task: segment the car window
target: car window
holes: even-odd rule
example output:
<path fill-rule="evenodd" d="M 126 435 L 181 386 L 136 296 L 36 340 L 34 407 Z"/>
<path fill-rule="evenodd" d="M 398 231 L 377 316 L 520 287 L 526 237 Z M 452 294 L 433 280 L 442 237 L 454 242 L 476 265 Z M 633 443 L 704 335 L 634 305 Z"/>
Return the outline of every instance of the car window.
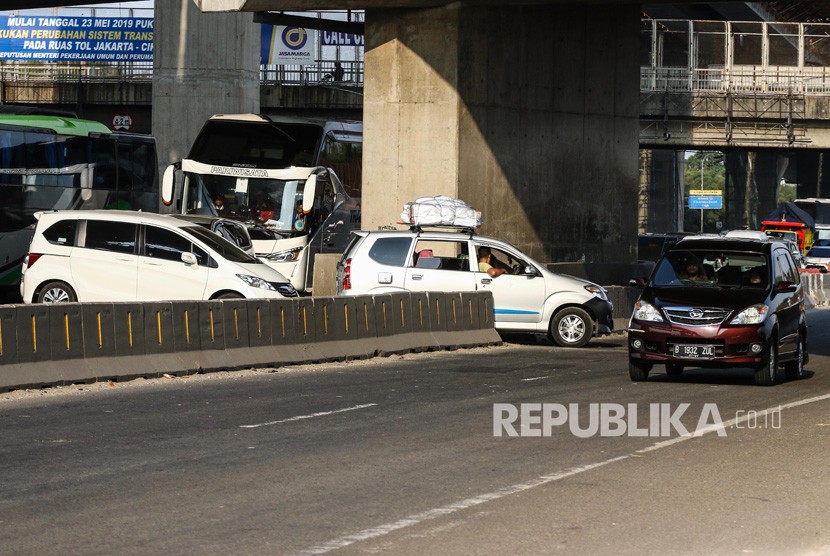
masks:
<path fill-rule="evenodd" d="M 128 254 L 133 254 L 135 251 L 135 241 L 137 225 L 129 223 L 100 220 L 86 220 L 85 245 L 86 248 L 110 251 Z"/>
<path fill-rule="evenodd" d="M 417 240 L 413 257 L 412 266 L 419 268 L 459 271 L 470 271 L 469 247 L 467 241 L 451 241 Z"/>
<path fill-rule="evenodd" d="M 186 238 L 169 230 L 153 226 L 145 226 L 145 234 L 144 255 L 148 257 L 153 258 L 180 262 L 182 253 L 191 252 L 195 255 L 200 266 L 207 266 L 208 262 L 208 257 L 206 252 L 197 246 L 195 246 Z"/>
<path fill-rule="evenodd" d="M 475 244 L 476 253 L 478 254 L 483 246 L 489 249 L 491 256 L 489 264 L 494 268 L 502 269 L 511 274 L 518 274 L 522 273 L 524 268 L 530 264 L 527 261 L 518 257 L 513 253 L 504 250 L 495 246 L 489 245 L 485 245 Z M 478 270 L 477 264 L 473 270 Z"/>
<path fill-rule="evenodd" d="M 652 278 L 652 286 L 657 287 L 687 287 L 725 288 L 738 287 L 764 288 L 768 285 L 769 269 L 767 257 L 760 253 L 733 251 L 724 251 L 712 249 L 676 249 L 668 252 L 659 262 Z"/>
<path fill-rule="evenodd" d="M 407 236 L 402 236 L 398 237 L 386 237 L 378 238 L 371 247 L 369 251 L 369 257 L 374 261 L 384 265 L 393 266 L 405 266 L 408 253 L 412 242 L 412 238 Z"/>
<path fill-rule="evenodd" d="M 790 263 L 790 257 L 786 254 L 779 251 L 777 255 L 778 267 L 779 265 L 782 280 L 793 283 L 797 280 L 795 271 Z"/>
<path fill-rule="evenodd" d="M 76 233 L 78 220 L 73 219 L 71 220 L 62 220 L 51 225 L 48 229 L 43 232 L 43 236 L 51 245 L 74 246 L 75 244 Z"/>

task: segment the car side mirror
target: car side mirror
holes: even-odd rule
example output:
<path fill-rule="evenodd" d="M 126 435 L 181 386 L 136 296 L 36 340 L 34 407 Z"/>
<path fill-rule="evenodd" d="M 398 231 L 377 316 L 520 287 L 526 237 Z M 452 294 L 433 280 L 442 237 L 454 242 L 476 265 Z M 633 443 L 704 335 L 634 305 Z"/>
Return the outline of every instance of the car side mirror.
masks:
<path fill-rule="evenodd" d="M 796 290 L 797 288 L 795 284 L 791 282 L 787 281 L 781 281 L 776 284 L 776 292 L 781 293 L 792 292 Z"/>
<path fill-rule="evenodd" d="M 641 289 L 645 287 L 646 283 L 646 279 L 642 277 L 638 277 L 630 280 L 629 281 L 628 285 L 631 287 L 641 288 Z"/>
<path fill-rule="evenodd" d="M 533 266 L 529 265 L 525 265 L 523 269 L 523 273 L 526 275 L 536 275 L 536 272 Z"/>
<path fill-rule="evenodd" d="M 196 256 L 191 252 L 183 252 L 181 255 L 181 260 L 187 265 L 194 265 L 198 263 Z"/>

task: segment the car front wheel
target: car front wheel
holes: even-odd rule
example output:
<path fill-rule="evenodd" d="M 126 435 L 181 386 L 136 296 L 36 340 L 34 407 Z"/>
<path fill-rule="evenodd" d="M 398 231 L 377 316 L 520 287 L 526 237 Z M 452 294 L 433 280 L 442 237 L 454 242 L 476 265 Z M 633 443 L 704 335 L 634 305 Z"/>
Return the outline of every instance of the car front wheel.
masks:
<path fill-rule="evenodd" d="M 46 284 L 42 287 L 36 301 L 40 303 L 60 303 L 73 302 L 77 301 L 77 296 L 72 288 L 63 282 L 58 281 L 54 281 Z"/>
<path fill-rule="evenodd" d="M 581 347 L 587 344 L 591 339 L 593 327 L 593 322 L 589 314 L 584 310 L 578 307 L 568 307 L 557 312 L 551 320 L 549 328 L 549 336 L 551 340 L 560 346 L 565 347 Z"/>
<path fill-rule="evenodd" d="M 770 386 L 774 384 L 776 376 L 778 363 L 775 343 L 775 339 L 772 338 L 769 345 L 769 351 L 766 364 L 759 368 L 755 372 L 755 384 L 761 386 Z"/>
<path fill-rule="evenodd" d="M 244 299 L 243 295 L 236 292 L 227 292 L 215 297 L 216 300 L 221 300 L 240 299 Z"/>
<path fill-rule="evenodd" d="M 632 381 L 646 381 L 653 364 L 636 361 L 629 359 L 629 376 Z"/>

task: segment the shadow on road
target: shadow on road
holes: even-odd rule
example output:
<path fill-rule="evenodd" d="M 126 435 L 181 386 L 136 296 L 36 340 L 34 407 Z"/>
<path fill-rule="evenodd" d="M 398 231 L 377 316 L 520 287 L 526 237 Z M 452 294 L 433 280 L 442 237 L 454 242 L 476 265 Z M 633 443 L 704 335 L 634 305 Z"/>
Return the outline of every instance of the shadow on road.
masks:
<path fill-rule="evenodd" d="M 664 367 L 655 365 L 650 374 L 647 381 L 671 383 L 719 385 L 755 386 L 754 379 L 754 370 L 750 368 L 718 369 L 710 369 L 694 368 L 684 369 L 683 374 L 679 376 L 670 376 L 664 373 Z M 789 382 L 785 377 L 783 370 L 779 370 L 776 383 Z M 815 373 L 806 369 L 802 380 L 810 380 Z"/>
<path fill-rule="evenodd" d="M 562 347 L 551 341 L 546 335 L 540 334 L 530 334 L 500 333 L 500 337 L 505 344 L 511 344 L 527 346 Z M 616 334 L 608 336 L 602 336 L 593 338 L 587 345 L 580 349 L 611 348 L 618 348 L 625 345 L 626 339 L 625 335 Z"/>

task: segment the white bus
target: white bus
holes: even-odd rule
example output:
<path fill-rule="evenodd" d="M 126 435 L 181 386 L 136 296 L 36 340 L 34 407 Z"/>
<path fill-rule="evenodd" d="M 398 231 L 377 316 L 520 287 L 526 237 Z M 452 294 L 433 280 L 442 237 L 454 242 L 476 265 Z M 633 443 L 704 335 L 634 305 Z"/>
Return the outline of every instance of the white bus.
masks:
<path fill-rule="evenodd" d="M 311 292 L 314 260 L 316 253 L 342 253 L 348 241 L 350 232 L 360 226 L 360 203 L 350 192 L 359 194 L 362 151 L 362 124 L 351 121 L 280 117 L 252 114 L 214 115 L 200 131 L 187 158 L 167 168 L 162 181 L 162 201 L 173 213 L 214 215 L 238 220 L 247 226 L 256 254 L 289 279 L 299 292 Z M 348 178 L 345 184 L 340 179 L 341 173 Z"/>

